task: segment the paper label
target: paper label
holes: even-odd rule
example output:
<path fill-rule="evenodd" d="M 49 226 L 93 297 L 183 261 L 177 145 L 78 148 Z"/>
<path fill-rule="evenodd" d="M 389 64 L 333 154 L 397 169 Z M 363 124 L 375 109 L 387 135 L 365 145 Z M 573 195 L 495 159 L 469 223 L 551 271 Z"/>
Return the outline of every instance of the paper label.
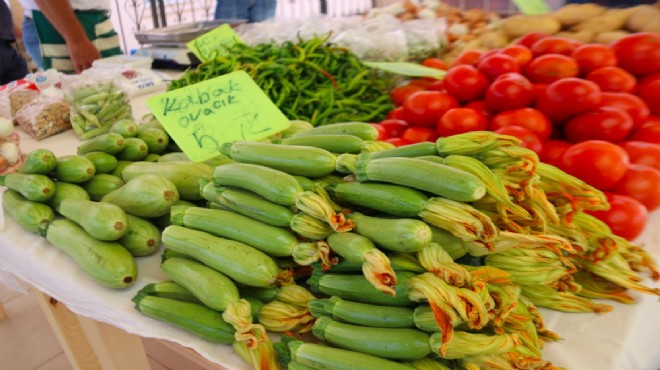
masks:
<path fill-rule="evenodd" d="M 550 7 L 545 0 L 513 0 L 513 2 L 520 11 L 524 14 L 531 15 L 546 14 L 552 11 Z"/>
<path fill-rule="evenodd" d="M 238 71 L 149 98 L 146 105 L 186 155 L 193 161 L 202 161 L 210 159 L 218 155 L 221 144 L 238 140 L 260 140 L 290 127 L 290 121 L 268 97 L 262 89 L 243 71 Z"/>
<path fill-rule="evenodd" d="M 419 64 L 407 62 L 364 62 L 364 64 L 370 67 L 380 69 L 397 74 L 412 77 L 430 77 L 440 79 L 444 78 L 446 71 L 441 70 L 424 66 Z"/>
<path fill-rule="evenodd" d="M 214 58 L 215 56 L 223 54 L 225 48 L 229 47 L 236 43 L 245 43 L 229 24 L 224 24 L 204 34 L 186 44 L 189 49 L 195 54 L 199 60 L 203 62 Z"/>

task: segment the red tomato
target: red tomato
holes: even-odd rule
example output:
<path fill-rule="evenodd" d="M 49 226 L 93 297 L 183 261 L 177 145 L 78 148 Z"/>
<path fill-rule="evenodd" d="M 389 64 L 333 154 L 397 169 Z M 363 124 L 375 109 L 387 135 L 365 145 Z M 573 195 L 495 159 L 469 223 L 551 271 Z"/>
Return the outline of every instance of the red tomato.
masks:
<path fill-rule="evenodd" d="M 435 80 L 430 83 L 426 88 L 426 90 L 431 91 L 437 91 L 445 93 L 447 92 L 444 84 L 444 80 Z"/>
<path fill-rule="evenodd" d="M 611 207 L 606 211 L 588 211 L 586 212 L 596 217 L 607 224 L 611 229 L 613 233 L 622 237 L 628 240 L 632 240 L 641 234 L 647 222 L 648 216 L 648 212 L 644 205 L 635 199 L 624 195 L 606 193 L 608 201 Z"/>
<path fill-rule="evenodd" d="M 517 109 L 504 111 L 499 113 L 493 117 L 490 123 L 491 130 L 495 131 L 503 127 L 510 126 L 518 126 L 526 128 L 536 135 L 540 140 L 544 141 L 549 138 L 552 130 L 552 125 L 548 118 L 544 114 L 533 108 L 521 108 Z"/>
<path fill-rule="evenodd" d="M 534 43 L 539 40 L 543 38 L 550 37 L 551 35 L 547 33 L 541 32 L 532 32 L 523 36 L 517 40 L 516 44 L 518 44 L 528 47 L 526 48 L 531 48 Z"/>
<path fill-rule="evenodd" d="M 487 78 L 473 66 L 469 65 L 458 65 L 450 69 L 445 76 L 444 80 L 444 85 L 448 93 L 453 96 L 458 100 L 462 102 L 478 99 L 483 96 L 489 84 L 489 82 Z"/>
<path fill-rule="evenodd" d="M 472 131 L 486 130 L 488 127 L 488 123 L 485 117 L 473 109 L 465 108 L 455 108 L 448 111 L 442 116 L 437 125 L 437 134 L 442 137 L 454 135 Z"/>
<path fill-rule="evenodd" d="M 403 119 L 403 108 L 404 107 L 400 106 L 390 111 L 386 117 L 386 118 L 391 119 Z"/>
<path fill-rule="evenodd" d="M 537 153 L 540 153 L 542 149 L 542 143 L 540 139 L 531 131 L 523 127 L 519 126 L 505 126 L 501 128 L 494 131 L 494 132 L 499 134 L 508 135 L 516 137 L 521 140 L 521 146 L 526 148 L 532 150 Z"/>
<path fill-rule="evenodd" d="M 597 140 L 589 140 L 578 143 L 572 146 L 565 151 L 562 159 L 562 164 L 561 168 L 568 173 L 578 178 L 599 189 L 604 190 L 611 188 L 624 176 L 629 160 L 627 153 L 619 146 L 609 142 Z"/>
<path fill-rule="evenodd" d="M 444 113 L 450 109 L 459 107 L 459 103 L 452 96 L 440 92 L 430 91 L 418 91 L 409 96 L 403 104 L 405 120 L 412 125 L 428 127 L 435 127 L 436 123 Z"/>
<path fill-rule="evenodd" d="M 660 34 L 645 32 L 640 33 L 634 33 L 623 37 L 613 42 L 611 46 L 615 53 L 618 61 L 618 66 L 635 75 L 645 75 L 660 72 Z"/>
<path fill-rule="evenodd" d="M 660 117 L 650 116 L 649 117 L 646 122 L 634 130 L 632 134 L 628 139 L 630 140 L 650 142 L 651 143 L 660 144 Z"/>
<path fill-rule="evenodd" d="M 646 165 L 660 170 L 660 144 L 656 144 L 642 141 L 627 141 L 618 144 L 628 153 L 630 163 Z"/>
<path fill-rule="evenodd" d="M 493 80 L 502 74 L 513 72 L 520 72 L 520 68 L 515 59 L 509 55 L 503 54 L 493 54 L 482 59 L 478 65 L 478 70 L 491 80 Z"/>
<path fill-rule="evenodd" d="M 594 82 L 605 92 L 621 92 L 632 93 L 636 88 L 637 81 L 635 77 L 621 68 L 610 66 L 612 67 L 603 67 L 595 70 L 586 75 L 586 79 Z"/>
<path fill-rule="evenodd" d="M 532 53 L 529 48 L 523 45 L 518 44 L 514 44 L 506 47 L 501 50 L 500 53 L 508 55 L 514 58 L 520 68 L 524 67 L 531 61 L 533 57 Z"/>
<path fill-rule="evenodd" d="M 597 107 L 601 101 L 601 89 L 593 82 L 577 78 L 567 78 L 551 83 L 540 96 L 536 99 L 536 108 L 546 115 L 553 121 L 557 123 L 561 122 L 572 115 L 587 111 Z"/>
<path fill-rule="evenodd" d="M 437 58 L 430 57 L 423 60 L 421 64 L 424 66 L 441 70 L 447 70 L 448 68 L 447 64 L 442 60 Z"/>
<path fill-rule="evenodd" d="M 601 106 L 586 112 L 581 113 L 570 118 L 564 125 L 564 133 L 567 140 L 573 142 L 579 142 L 589 140 L 601 140 L 616 143 L 625 139 L 629 134 L 632 129 L 633 121 L 630 115 L 625 111 L 621 109 L 612 107 Z"/>
<path fill-rule="evenodd" d="M 372 126 L 377 129 L 378 133 L 378 137 L 377 140 L 383 141 L 390 138 L 390 136 L 386 130 L 383 126 L 377 123 L 371 123 Z"/>
<path fill-rule="evenodd" d="M 425 88 L 431 84 L 433 82 L 430 80 L 428 80 L 424 78 L 416 78 L 408 81 L 406 85 L 411 86 L 418 86 L 424 88 Z"/>
<path fill-rule="evenodd" d="M 390 138 L 401 137 L 403 133 L 409 126 L 408 122 L 404 120 L 398 119 L 386 119 L 382 121 L 381 120 L 380 124 L 385 130 Z"/>
<path fill-rule="evenodd" d="M 656 73 L 643 77 L 639 82 L 636 95 L 640 97 L 646 104 L 650 110 L 652 114 L 657 116 L 660 115 L 660 73 Z"/>
<path fill-rule="evenodd" d="M 464 105 L 464 108 L 468 108 L 476 111 L 482 115 L 487 119 L 492 115 L 491 111 L 488 109 L 484 100 L 476 100 L 471 102 Z"/>
<path fill-rule="evenodd" d="M 485 95 L 486 106 L 493 111 L 500 111 L 526 107 L 530 105 L 534 98 L 532 84 L 524 77 L 516 73 L 511 73 L 502 76 L 492 83 L 488 88 Z"/>
<path fill-rule="evenodd" d="M 533 91 L 532 89 L 533 100 L 536 101 L 540 95 L 544 92 L 548 85 L 549 84 L 534 83 L 533 85 L 532 83 Z"/>
<path fill-rule="evenodd" d="M 563 78 L 579 76 L 579 68 L 576 62 L 571 58 L 567 56 L 558 54 L 545 54 L 536 58 L 529 63 L 525 69 L 525 75 L 531 82 L 548 84 Z"/>
<path fill-rule="evenodd" d="M 645 122 L 650 113 L 649 109 L 646 105 L 643 100 L 636 96 L 631 94 L 625 93 L 603 92 L 600 105 L 619 108 L 624 110 L 633 118 L 633 128 L 639 127 Z"/>
<path fill-rule="evenodd" d="M 640 164 L 630 164 L 624 176 L 611 190 L 613 193 L 629 196 L 639 201 L 646 207 L 648 211 L 652 211 L 660 206 L 660 170 L 652 167 Z"/>
<path fill-rule="evenodd" d="M 557 167 L 561 167 L 562 156 L 567 149 L 573 145 L 565 141 L 559 140 L 548 140 L 543 142 L 543 146 L 541 152 L 539 153 L 539 157 L 542 162 L 553 165 Z"/>
<path fill-rule="evenodd" d="M 393 102 L 397 107 L 402 106 L 405 101 L 411 94 L 416 92 L 425 90 L 425 87 L 418 85 L 413 85 L 409 84 L 407 85 L 403 85 L 395 87 L 390 91 L 390 96 Z"/>
<path fill-rule="evenodd" d="M 452 62 L 451 67 L 464 64 L 476 66 L 481 58 L 484 52 L 479 50 L 466 50 L 459 54 L 457 58 Z"/>
<path fill-rule="evenodd" d="M 385 141 L 394 145 L 397 147 L 408 145 L 413 143 L 411 142 L 410 142 L 400 137 L 395 137 L 397 138 L 392 138 L 385 140 Z"/>
<path fill-rule="evenodd" d="M 582 74 L 585 75 L 594 70 L 604 67 L 616 66 L 617 62 L 616 56 L 613 50 L 608 46 L 600 44 L 585 44 L 580 46 L 579 46 L 571 53 L 571 57 L 576 61 Z"/>
<path fill-rule="evenodd" d="M 411 127 L 403 132 L 402 139 L 408 142 L 413 143 L 423 142 L 427 141 L 432 142 L 437 140 L 438 136 L 434 128 L 426 127 Z"/>
<path fill-rule="evenodd" d="M 538 40 L 532 45 L 530 49 L 534 56 L 538 56 L 548 54 L 562 54 L 568 56 L 570 56 L 574 49 L 579 45 L 574 40 L 570 40 L 562 37 L 550 36 Z"/>

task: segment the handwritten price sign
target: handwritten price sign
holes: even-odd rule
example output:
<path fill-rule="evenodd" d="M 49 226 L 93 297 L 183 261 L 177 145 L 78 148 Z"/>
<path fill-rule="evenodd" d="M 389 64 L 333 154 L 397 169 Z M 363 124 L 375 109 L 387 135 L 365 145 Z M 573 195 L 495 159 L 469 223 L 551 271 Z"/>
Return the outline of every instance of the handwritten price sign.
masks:
<path fill-rule="evenodd" d="M 238 140 L 260 140 L 290 127 L 290 121 L 276 106 L 245 71 L 237 71 L 222 76 L 150 98 L 147 102 L 147 106 L 186 155 L 193 161 L 203 161 L 219 155 L 219 148 L 223 143 Z"/>
<path fill-rule="evenodd" d="M 213 30 L 202 35 L 186 44 L 191 51 L 196 55 L 199 60 L 203 62 L 211 59 L 218 55 L 224 55 L 226 48 L 230 47 L 236 43 L 244 43 L 237 33 L 227 24 L 223 24 L 223 25 Z"/>

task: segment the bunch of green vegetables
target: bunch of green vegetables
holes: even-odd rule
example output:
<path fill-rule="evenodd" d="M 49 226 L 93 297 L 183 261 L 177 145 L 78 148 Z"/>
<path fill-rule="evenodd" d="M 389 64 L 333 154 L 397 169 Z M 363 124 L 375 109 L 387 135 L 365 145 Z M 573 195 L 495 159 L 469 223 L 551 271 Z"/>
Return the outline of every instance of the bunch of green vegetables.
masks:
<path fill-rule="evenodd" d="M 183 76 L 169 85 L 170 90 L 177 89 L 238 70 L 245 70 L 289 119 L 305 120 L 315 126 L 348 121 L 357 121 L 364 122 L 381 120 L 393 107 L 388 94 L 391 87 L 387 78 L 383 78 L 382 73 L 366 66 L 350 50 L 327 43 L 328 36 L 295 42 L 288 41 L 279 45 L 271 44 L 259 44 L 254 46 L 238 43 L 231 46 L 219 56 L 200 65 L 195 70 L 187 70 Z"/>
<path fill-rule="evenodd" d="M 124 119 L 132 119 L 132 112 L 127 95 L 117 86 L 112 82 L 104 82 L 94 85 L 89 85 L 78 88 L 70 88 L 66 95 L 67 100 L 71 106 L 71 121 L 73 129 L 80 138 L 84 140 L 106 133 L 114 122 Z"/>

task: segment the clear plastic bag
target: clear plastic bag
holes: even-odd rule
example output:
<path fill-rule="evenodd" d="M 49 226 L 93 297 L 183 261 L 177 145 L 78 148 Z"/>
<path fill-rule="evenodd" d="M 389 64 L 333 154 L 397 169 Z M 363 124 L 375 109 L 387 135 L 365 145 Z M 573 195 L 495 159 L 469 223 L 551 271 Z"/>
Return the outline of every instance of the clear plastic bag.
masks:
<path fill-rule="evenodd" d="M 31 103 L 21 108 L 14 117 L 14 119 L 18 126 L 36 140 L 41 140 L 48 137 L 71 128 L 70 117 L 70 110 L 69 105 L 62 99 L 50 97 L 43 95 Z"/>
<path fill-rule="evenodd" d="M 106 133 L 114 122 L 123 119 L 132 119 L 132 112 L 127 93 L 120 88 L 115 82 L 118 76 L 116 71 L 109 71 L 105 74 L 98 70 L 87 70 L 82 75 L 66 76 L 63 80 L 64 97 L 71 107 L 71 125 L 78 136 L 82 139 L 88 139 Z"/>

